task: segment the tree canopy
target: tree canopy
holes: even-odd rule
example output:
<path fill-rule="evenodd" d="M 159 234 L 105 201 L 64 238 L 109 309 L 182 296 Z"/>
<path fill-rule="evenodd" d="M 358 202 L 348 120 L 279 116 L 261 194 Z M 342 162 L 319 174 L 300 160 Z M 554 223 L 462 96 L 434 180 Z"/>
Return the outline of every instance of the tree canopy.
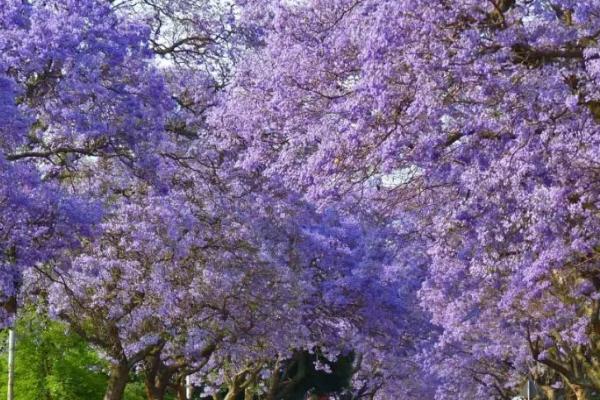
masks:
<path fill-rule="evenodd" d="M 66 354 L 48 377 L 67 377 L 72 367 L 85 382 L 40 379 L 34 386 L 44 393 L 94 398 L 101 390 L 104 400 L 123 400 L 129 380 L 136 379 L 149 400 L 185 395 L 185 380 L 190 377 L 199 395 L 218 400 L 277 400 L 328 395 L 346 399 L 512 399 L 527 380 L 534 380 L 545 398 L 593 399 L 600 394 L 600 4 L 595 0 L 304 0 L 300 1 L 258 0 L 4 0 L 0 16 L 0 324 L 8 328 L 23 309 L 37 309 L 23 337 L 23 347 L 43 346 L 47 337 Z M 100 364 L 105 376 L 81 367 Z"/>

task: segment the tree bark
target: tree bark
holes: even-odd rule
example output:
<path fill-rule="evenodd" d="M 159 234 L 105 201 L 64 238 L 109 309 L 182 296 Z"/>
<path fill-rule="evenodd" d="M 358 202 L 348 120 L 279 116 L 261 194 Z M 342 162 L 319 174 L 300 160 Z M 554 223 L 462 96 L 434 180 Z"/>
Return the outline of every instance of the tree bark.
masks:
<path fill-rule="evenodd" d="M 107 388 L 104 396 L 104 400 L 122 400 L 124 395 L 125 388 L 128 382 L 129 378 L 129 368 L 128 364 L 124 362 L 120 362 L 112 365 L 110 371 L 110 373 Z"/>
<path fill-rule="evenodd" d="M 225 400 L 235 400 L 235 399 L 239 393 L 239 392 L 240 391 L 235 388 L 231 388 L 227 393 L 224 399 Z"/>
<path fill-rule="evenodd" d="M 278 392 L 280 383 L 280 373 L 281 375 L 280 367 L 281 369 L 280 364 L 279 359 L 278 359 L 273 369 L 271 380 L 269 387 L 269 390 L 265 399 L 266 400 L 275 400 L 276 393 Z"/>
<path fill-rule="evenodd" d="M 558 394 L 557 390 L 552 387 L 548 385 L 538 385 L 540 389 L 543 393 L 547 400 L 558 400 Z"/>
<path fill-rule="evenodd" d="M 574 393 L 577 400 L 590 400 L 592 399 L 591 395 L 590 390 L 582 386 L 578 385 L 571 384 L 570 387 L 573 392 Z"/>
<path fill-rule="evenodd" d="M 164 399 L 166 392 L 166 386 L 160 385 L 148 385 L 147 383 L 146 388 L 146 392 L 148 400 L 164 400 Z"/>
<path fill-rule="evenodd" d="M 150 370 L 146 371 L 146 375 L 144 381 L 148 400 L 163 400 L 166 394 L 167 389 L 172 379 L 172 371 L 158 359 L 158 363 L 155 368 L 151 368 Z"/>
<path fill-rule="evenodd" d="M 174 390 L 176 394 L 177 398 L 177 400 L 188 400 L 187 398 L 186 387 L 184 383 L 184 378 L 183 380 L 181 376 L 178 376 L 177 378 L 170 383 L 170 385 Z"/>
<path fill-rule="evenodd" d="M 186 388 L 182 385 L 178 385 L 176 390 L 177 392 L 177 399 L 180 400 L 188 400 L 187 397 Z"/>

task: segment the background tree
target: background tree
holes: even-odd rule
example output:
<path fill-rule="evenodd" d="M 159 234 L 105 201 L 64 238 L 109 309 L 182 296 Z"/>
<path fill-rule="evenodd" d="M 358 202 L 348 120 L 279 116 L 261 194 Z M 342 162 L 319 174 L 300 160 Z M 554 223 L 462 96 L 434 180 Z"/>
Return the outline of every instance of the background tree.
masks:
<path fill-rule="evenodd" d="M 20 311 L 15 328 L 17 336 L 15 395 L 16 400 L 43 400 L 66 399 L 71 400 L 92 399 L 101 399 L 107 382 L 107 361 L 83 339 L 69 330 L 68 326 L 49 318 L 47 314 L 42 313 L 38 310 L 29 307 Z M 136 390 L 135 383 L 126 391 L 125 400 L 141 400 L 146 398 Z M 6 361 L 0 363 L 0 393 L 6 393 Z M 6 359 L 5 348 L 2 360 Z M 6 340 L 6 333 L 1 337 Z"/>

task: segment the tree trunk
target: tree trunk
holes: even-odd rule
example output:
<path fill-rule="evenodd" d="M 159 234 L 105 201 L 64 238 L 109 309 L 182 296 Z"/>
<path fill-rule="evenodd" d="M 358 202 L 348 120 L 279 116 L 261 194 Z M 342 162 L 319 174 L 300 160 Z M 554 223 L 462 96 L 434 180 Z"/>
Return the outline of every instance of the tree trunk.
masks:
<path fill-rule="evenodd" d="M 167 388 L 170 382 L 171 378 L 171 374 L 165 368 L 163 364 L 158 364 L 157 367 L 147 372 L 144 380 L 147 398 L 149 400 L 164 400 Z"/>
<path fill-rule="evenodd" d="M 129 366 L 125 363 L 121 362 L 121 363 L 114 364 L 111 366 L 109 378 L 107 388 L 104 396 L 104 400 L 122 400 L 124 395 L 125 388 L 128 382 L 129 376 Z"/>
<path fill-rule="evenodd" d="M 147 374 L 145 378 L 145 382 L 146 392 L 148 400 L 163 400 L 166 394 L 167 389 L 171 381 L 172 374 L 166 369 L 164 365 L 161 364 L 157 373 L 153 374 Z"/>
<path fill-rule="evenodd" d="M 161 386 L 150 386 L 146 385 L 146 392 L 148 400 L 164 400 L 164 399 L 166 392 L 166 385 L 165 387 Z"/>
<path fill-rule="evenodd" d="M 172 380 L 175 370 L 172 369 L 166 366 L 161 359 L 161 355 L 160 351 L 154 351 L 146 356 L 144 363 L 144 381 L 147 398 L 149 400 L 164 400 L 167 389 Z"/>
<path fill-rule="evenodd" d="M 186 390 L 184 386 L 179 384 L 177 387 L 176 392 L 177 390 L 177 399 L 180 400 L 188 400 L 187 397 Z"/>
<path fill-rule="evenodd" d="M 235 400 L 235 399 L 239 393 L 239 391 L 230 389 L 227 393 L 224 399 L 225 400 Z"/>
<path fill-rule="evenodd" d="M 557 400 L 559 399 L 559 395 L 557 390 L 552 387 L 548 385 L 538 385 L 538 386 L 543 393 L 547 400 Z"/>
<path fill-rule="evenodd" d="M 278 359 L 273 369 L 273 370 L 270 383 L 268 392 L 266 396 L 265 400 L 275 400 L 276 393 L 278 392 L 280 383 L 280 377 L 281 373 L 280 368 L 280 363 Z"/>
<path fill-rule="evenodd" d="M 182 382 L 183 380 L 179 375 L 170 385 L 174 390 L 177 396 L 177 400 L 188 400 L 187 397 L 186 388 L 184 384 Z"/>
<path fill-rule="evenodd" d="M 590 400 L 592 399 L 590 391 L 586 388 L 582 386 L 578 385 L 573 385 L 573 384 L 569 386 L 573 392 L 574 393 L 577 400 Z"/>
<path fill-rule="evenodd" d="M 228 391 L 225 396 L 223 400 L 235 400 L 242 390 L 241 386 L 245 373 L 246 372 L 242 372 L 232 378 L 231 382 L 228 383 Z"/>

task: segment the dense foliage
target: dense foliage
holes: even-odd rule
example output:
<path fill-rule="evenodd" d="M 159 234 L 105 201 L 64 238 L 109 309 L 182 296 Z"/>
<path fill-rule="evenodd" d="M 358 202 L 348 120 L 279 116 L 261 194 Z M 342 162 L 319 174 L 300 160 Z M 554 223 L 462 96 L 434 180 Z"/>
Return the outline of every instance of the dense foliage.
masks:
<path fill-rule="evenodd" d="M 121 400 L 132 375 L 143 380 L 148 399 L 183 396 L 188 375 L 203 395 L 224 400 L 279 399 L 330 394 L 355 399 L 511 399 L 527 379 L 534 380 L 546 398 L 592 399 L 600 393 L 600 4 L 595 0 L 301 0 L 184 0 L 4 0 L 0 13 L 0 280 L 1 322 L 7 327 L 22 306 L 33 305 L 60 322 L 103 355 L 108 374 L 104 400 Z M 332 367 L 331 381 L 347 367 L 340 388 L 318 381 Z"/>
<path fill-rule="evenodd" d="M 84 399 L 101 400 L 107 380 L 107 364 L 90 345 L 69 330 L 64 324 L 50 319 L 32 309 L 21 312 L 16 324 L 17 346 L 15 366 L 15 400 L 80 400 Z M 141 382 L 130 385 L 125 395 L 124 400 L 141 400 L 145 398 Z M 7 374 L 4 362 L 0 368 L 0 395 L 6 396 Z M 2 338 L 5 344 L 6 334 Z M 3 355 L 7 349 L 3 348 Z"/>

